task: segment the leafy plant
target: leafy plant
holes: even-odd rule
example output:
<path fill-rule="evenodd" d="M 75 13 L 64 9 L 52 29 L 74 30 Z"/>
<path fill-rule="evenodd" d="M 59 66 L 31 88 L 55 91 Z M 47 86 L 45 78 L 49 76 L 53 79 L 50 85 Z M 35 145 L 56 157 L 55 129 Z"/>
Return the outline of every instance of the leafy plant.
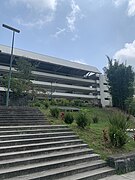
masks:
<path fill-rule="evenodd" d="M 46 109 L 49 108 L 49 103 L 46 99 L 45 101 L 44 99 L 43 104 Z"/>
<path fill-rule="evenodd" d="M 94 123 L 98 123 L 99 119 L 97 116 L 95 116 L 92 118 L 93 122 Z"/>
<path fill-rule="evenodd" d="M 83 112 L 79 112 L 76 118 L 76 122 L 79 127 L 84 128 L 88 125 L 88 119 L 85 113 Z"/>
<path fill-rule="evenodd" d="M 56 118 L 60 117 L 59 116 L 60 111 L 59 110 L 58 108 L 51 108 L 50 111 L 51 115 Z"/>
<path fill-rule="evenodd" d="M 72 114 L 68 112 L 67 114 L 66 112 L 64 119 L 65 123 L 70 124 L 72 124 L 74 120 L 74 118 Z"/>
<path fill-rule="evenodd" d="M 129 123 L 128 125 L 127 117 L 121 113 L 119 111 L 118 113 L 114 114 L 116 115 L 110 116 L 109 120 L 110 124 L 109 129 L 109 136 L 111 144 L 116 147 L 122 147 L 125 143 L 126 145 L 127 141 L 128 137 L 126 133 L 126 128 L 127 130 Z"/>

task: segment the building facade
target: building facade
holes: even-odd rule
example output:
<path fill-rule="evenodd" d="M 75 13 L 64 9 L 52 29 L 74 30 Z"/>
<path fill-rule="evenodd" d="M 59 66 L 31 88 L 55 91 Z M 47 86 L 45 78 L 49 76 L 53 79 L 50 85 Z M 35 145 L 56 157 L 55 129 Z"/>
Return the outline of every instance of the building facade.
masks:
<path fill-rule="evenodd" d="M 100 71 L 95 67 L 83 64 L 78 63 L 57 58 L 49 56 L 39 54 L 31 52 L 18 49 L 14 49 L 14 58 L 23 57 L 21 58 L 26 59 L 33 63 L 39 64 L 38 65 L 34 71 L 32 71 L 32 78 L 31 80 L 35 86 L 41 87 L 45 89 L 48 96 L 52 96 L 54 98 L 80 99 L 81 100 L 93 103 L 94 104 L 101 104 L 103 107 L 112 105 L 111 104 L 111 99 L 110 95 L 108 91 L 108 86 L 104 75 L 102 75 Z M 0 76 L 2 77 L 4 74 L 9 72 L 10 56 L 11 47 L 0 45 Z M 12 72 L 13 73 L 17 73 L 15 69 L 14 70 L 15 64 L 16 66 L 15 61 L 13 61 Z M 0 92 L 5 91 L 6 91 L 5 87 L 0 86 Z"/>

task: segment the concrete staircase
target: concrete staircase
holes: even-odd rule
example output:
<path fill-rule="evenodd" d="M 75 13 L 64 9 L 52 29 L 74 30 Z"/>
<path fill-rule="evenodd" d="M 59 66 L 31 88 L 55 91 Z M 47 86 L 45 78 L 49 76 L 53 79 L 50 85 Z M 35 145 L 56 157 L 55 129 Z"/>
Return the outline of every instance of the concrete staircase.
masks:
<path fill-rule="evenodd" d="M 71 180 L 88 179 L 90 180 L 99 179 L 115 173 L 115 170 L 107 166 L 105 161 L 101 160 L 99 155 L 94 153 L 92 149 L 89 149 L 87 144 L 86 144 L 75 135 L 67 126 L 63 125 L 49 125 L 48 121 L 42 115 L 39 110 L 31 108 L 8 108 L 0 107 L 0 180 L 4 179 L 13 180 L 52 180 L 56 179 L 65 180 Z"/>

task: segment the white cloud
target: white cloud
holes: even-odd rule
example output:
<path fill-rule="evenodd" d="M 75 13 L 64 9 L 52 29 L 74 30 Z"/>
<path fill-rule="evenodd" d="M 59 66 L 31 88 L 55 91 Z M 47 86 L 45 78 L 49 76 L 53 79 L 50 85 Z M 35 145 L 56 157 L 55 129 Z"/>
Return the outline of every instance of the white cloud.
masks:
<path fill-rule="evenodd" d="M 126 0 L 112 0 L 112 1 L 116 7 L 118 7 L 124 3 L 125 3 Z"/>
<path fill-rule="evenodd" d="M 130 16 L 134 16 L 135 14 L 135 0 L 129 0 L 128 5 L 128 15 Z"/>
<path fill-rule="evenodd" d="M 129 65 L 133 65 L 131 66 L 135 67 L 135 40 L 131 43 L 126 43 L 124 47 L 124 48 L 121 49 L 115 53 L 114 58 L 121 61 L 121 62 L 125 62 Z"/>
<path fill-rule="evenodd" d="M 22 6 L 26 8 L 26 13 L 25 15 L 22 11 L 17 17 L 14 18 L 16 22 L 20 25 L 30 27 L 35 27 L 40 28 L 44 26 L 45 24 L 50 22 L 53 21 L 55 13 L 57 6 L 57 4 L 58 0 L 9 0 L 11 7 L 16 8 L 16 6 Z"/>
<path fill-rule="evenodd" d="M 41 18 L 34 19 L 31 21 L 26 21 L 21 18 L 15 18 L 14 20 L 20 25 L 31 28 L 34 27 L 42 28 L 45 24 L 51 22 L 53 19 L 53 15 L 48 15 L 50 16 L 45 16 L 40 19 Z"/>
<path fill-rule="evenodd" d="M 135 0 L 112 0 L 112 1 L 116 7 L 118 7 L 123 4 L 126 3 L 127 3 L 127 15 L 130 16 L 134 16 L 135 14 Z"/>
<path fill-rule="evenodd" d="M 55 32 L 57 33 L 53 34 L 55 35 L 51 35 L 56 38 L 58 38 L 58 36 L 59 36 L 67 30 L 64 28 L 60 29 L 62 28 L 56 28 L 59 30 Z"/>
<path fill-rule="evenodd" d="M 33 8 L 39 11 L 42 11 L 46 9 L 54 10 L 52 11 L 56 10 L 57 2 L 57 0 L 10 0 L 10 4 L 14 5 L 21 4 L 19 3 L 23 4 L 22 3 L 26 5 L 26 7 L 31 9 L 32 8 Z"/>
<path fill-rule="evenodd" d="M 67 21 L 68 28 L 69 28 L 71 32 L 74 32 L 75 30 L 75 23 L 77 19 L 78 14 L 80 13 L 80 9 L 79 5 L 76 4 L 74 0 L 72 0 L 71 3 L 71 8 L 72 10 L 68 16 L 66 17 Z"/>

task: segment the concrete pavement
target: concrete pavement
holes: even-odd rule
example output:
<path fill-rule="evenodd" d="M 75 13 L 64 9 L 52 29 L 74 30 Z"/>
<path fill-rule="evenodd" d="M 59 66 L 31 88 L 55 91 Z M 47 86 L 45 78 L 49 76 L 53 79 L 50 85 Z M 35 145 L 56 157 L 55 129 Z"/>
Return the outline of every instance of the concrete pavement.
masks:
<path fill-rule="evenodd" d="M 102 180 L 135 180 L 135 171 L 132 172 L 120 175 L 115 175 L 108 177 L 100 179 Z"/>

